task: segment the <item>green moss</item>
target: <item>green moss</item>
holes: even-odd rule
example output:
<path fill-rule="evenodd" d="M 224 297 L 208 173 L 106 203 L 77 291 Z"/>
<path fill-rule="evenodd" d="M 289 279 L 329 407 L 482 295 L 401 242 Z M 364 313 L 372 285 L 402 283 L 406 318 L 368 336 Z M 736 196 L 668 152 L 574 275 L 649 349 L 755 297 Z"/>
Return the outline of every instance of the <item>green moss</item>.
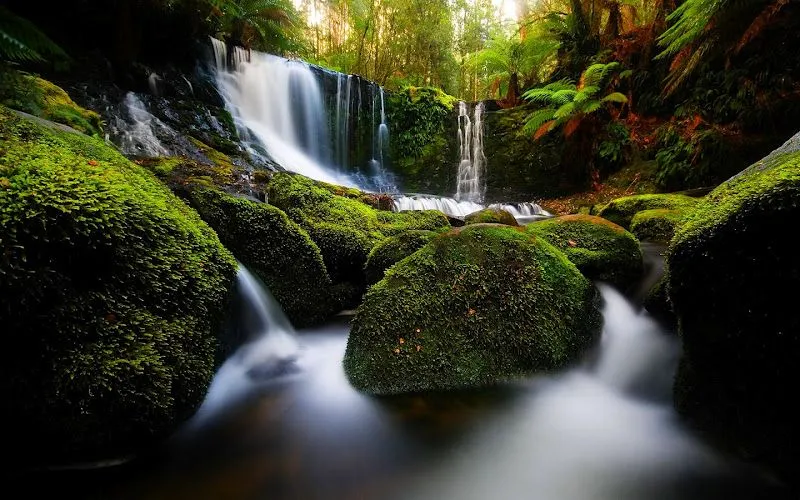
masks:
<path fill-rule="evenodd" d="M 633 217 L 631 224 L 631 231 L 638 239 L 664 243 L 668 243 L 672 238 L 676 229 L 690 211 L 685 209 L 652 209 L 639 212 Z"/>
<path fill-rule="evenodd" d="M 800 317 L 797 313 L 797 291 L 800 287 L 800 263 L 793 231 L 800 216 L 800 152 L 789 152 L 772 156 L 712 191 L 678 229 L 668 249 L 667 264 L 669 273 L 668 292 L 678 318 L 683 342 L 683 356 L 675 395 L 679 409 L 697 425 L 714 436 L 721 437 L 750 456 L 775 466 L 788 477 L 797 477 L 800 453 L 793 385 L 786 382 L 800 379 Z"/>
<path fill-rule="evenodd" d="M 188 161 L 186 159 L 179 157 L 161 157 L 159 158 L 149 158 L 138 160 L 135 163 L 142 165 L 160 178 L 164 179 L 169 177 L 176 169 Z"/>
<path fill-rule="evenodd" d="M 377 210 L 359 200 L 361 192 L 312 180 L 296 174 L 280 173 L 273 176 L 269 182 L 269 202 L 284 210 L 290 218 L 304 228 L 319 247 L 331 277 L 335 282 L 346 281 L 359 284 L 365 283 L 364 268 L 369 253 L 376 244 L 387 236 L 411 229 L 442 229 L 450 226 L 445 215 L 435 211 L 409 212 L 397 213 Z M 347 194 L 350 198 L 337 193 Z"/>
<path fill-rule="evenodd" d="M 345 370 L 352 384 L 361 391 L 380 394 L 447 389 L 482 385 L 539 371 L 561 368 L 574 359 L 591 342 L 598 330 L 600 322 L 596 290 L 562 254 L 543 239 L 532 236 L 519 229 L 496 225 L 472 225 L 439 235 L 422 248 L 389 269 L 382 280 L 370 288 L 354 319 L 344 360 Z"/>
<path fill-rule="evenodd" d="M 403 232 L 382 241 L 375 246 L 371 251 L 368 257 L 365 267 L 366 280 L 368 284 L 373 284 L 381 280 L 386 269 L 410 255 L 422 247 L 434 237 L 436 233 L 432 231 L 420 230 L 412 230 Z"/>
<path fill-rule="evenodd" d="M 87 110 L 77 105 L 63 89 L 48 81 L 33 75 L 14 72 L 9 72 L 0 79 L 0 104 L 52 121 L 69 126 L 87 135 L 98 137 L 103 137 L 102 122 L 100 115 L 92 111 Z"/>
<path fill-rule="evenodd" d="M 605 281 L 624 289 L 632 284 L 641 276 L 643 263 L 638 240 L 630 233 L 619 226 L 599 217 L 576 214 L 549 219 L 532 223 L 526 226 L 526 231 L 541 236 L 565 253 L 584 275 L 589 279 Z"/>
<path fill-rule="evenodd" d="M 204 155 L 222 172 L 226 172 L 229 176 L 235 168 L 230 157 L 227 155 L 205 144 L 199 140 L 191 137 L 189 139 L 200 151 Z"/>
<path fill-rule="evenodd" d="M 698 203 L 698 199 L 683 195 L 677 194 L 645 194 L 614 199 L 598 211 L 598 215 L 626 228 L 629 227 L 634 216 L 639 212 L 654 209 L 685 210 L 691 209 Z"/>
<path fill-rule="evenodd" d="M 279 209 L 270 205 L 235 197 L 213 189 L 198 189 L 191 192 L 190 199 L 205 221 L 215 229 L 222 241 L 245 266 L 257 275 L 268 287 L 294 325 L 303 326 L 317 324 L 339 310 L 339 304 L 330 299 L 331 282 L 319 249 L 311 240 L 305 230 L 293 222 Z"/>
<path fill-rule="evenodd" d="M 666 274 L 653 285 L 644 297 L 643 306 L 655 319 L 673 329 L 677 324 L 673 309 L 667 293 L 667 285 L 668 279 Z"/>
<path fill-rule="evenodd" d="M 479 223 L 498 223 L 511 226 L 519 226 L 519 225 L 514 216 L 509 212 L 505 210 L 497 208 L 487 208 L 467 215 L 465 219 L 465 224 L 469 225 Z"/>
<path fill-rule="evenodd" d="M 392 124 L 392 139 L 390 143 L 390 155 L 393 160 L 392 171 L 402 179 L 403 187 L 406 191 L 440 194 L 449 193 L 454 182 L 453 155 L 457 123 L 453 109 L 458 100 L 435 88 L 406 87 L 389 95 L 387 102 L 388 121 Z"/>
<path fill-rule="evenodd" d="M 4 362 L 3 391 L 15 403 L 6 408 L 5 419 L 16 430 L 6 448 L 20 461 L 94 458 L 122 453 L 148 445 L 170 433 L 198 407 L 215 370 L 216 331 L 234 283 L 237 264 L 212 231 L 199 217 L 146 170 L 132 163 L 99 140 L 78 134 L 56 131 L 18 117 L 4 108 L 0 108 L 0 270 L 0 319 L 8 353 L 14 353 Z"/>

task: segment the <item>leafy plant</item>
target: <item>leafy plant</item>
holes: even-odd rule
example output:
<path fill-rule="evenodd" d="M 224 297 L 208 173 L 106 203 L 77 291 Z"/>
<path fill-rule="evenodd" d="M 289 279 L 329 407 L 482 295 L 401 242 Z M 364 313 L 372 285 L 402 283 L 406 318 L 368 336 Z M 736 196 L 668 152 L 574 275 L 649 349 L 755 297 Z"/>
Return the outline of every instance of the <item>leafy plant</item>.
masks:
<path fill-rule="evenodd" d="M 288 0 L 208 0 L 211 5 L 219 23 L 219 30 L 229 43 L 249 48 L 269 50 L 275 50 L 283 52 L 296 50 L 301 46 L 299 29 L 301 25 L 300 17 L 292 2 Z"/>
<path fill-rule="evenodd" d="M 68 56 L 60 47 L 28 20 L 13 13 L 5 7 L 0 6 L 0 60 L 16 62 L 43 62 L 49 59 L 67 60 Z"/>

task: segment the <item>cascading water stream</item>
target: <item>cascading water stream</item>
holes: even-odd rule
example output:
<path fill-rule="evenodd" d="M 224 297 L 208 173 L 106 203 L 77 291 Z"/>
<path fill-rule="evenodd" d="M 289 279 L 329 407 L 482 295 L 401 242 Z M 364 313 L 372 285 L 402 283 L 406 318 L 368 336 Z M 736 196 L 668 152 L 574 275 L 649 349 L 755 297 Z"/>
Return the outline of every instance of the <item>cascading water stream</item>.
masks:
<path fill-rule="evenodd" d="M 460 201 L 467 201 L 479 204 L 483 202 L 485 187 L 483 183 L 483 172 L 486 160 L 483 149 L 483 122 L 484 102 L 475 104 L 472 121 L 469 116 L 467 103 L 459 101 L 458 130 L 458 136 L 460 156 L 457 177 L 457 182 L 455 200 Z"/>
<path fill-rule="evenodd" d="M 261 157 L 264 150 L 270 159 L 288 170 L 294 171 L 315 179 L 345 185 L 354 185 L 334 164 L 331 151 L 325 110 L 320 85 L 308 64 L 254 51 L 247 51 L 236 46 L 229 60 L 227 49 L 223 41 L 212 39 L 215 54 L 217 86 L 239 130 L 241 136 L 251 153 Z"/>
<path fill-rule="evenodd" d="M 236 323 L 243 332 L 245 341 L 223 365 L 216 374 L 203 404 L 195 416 L 195 422 L 201 422 L 235 400 L 252 391 L 255 386 L 272 378 L 295 371 L 299 349 L 294 329 L 278 303 L 256 277 L 240 264 L 237 279 L 238 292 L 241 302 L 241 313 Z"/>
<path fill-rule="evenodd" d="M 114 133 L 123 153 L 130 156 L 139 156 L 150 157 L 165 156 L 170 154 L 154 133 L 155 128 L 168 129 L 166 125 L 148 112 L 143 102 L 132 92 L 127 92 L 122 106 L 126 116 L 116 115 L 109 127 Z"/>

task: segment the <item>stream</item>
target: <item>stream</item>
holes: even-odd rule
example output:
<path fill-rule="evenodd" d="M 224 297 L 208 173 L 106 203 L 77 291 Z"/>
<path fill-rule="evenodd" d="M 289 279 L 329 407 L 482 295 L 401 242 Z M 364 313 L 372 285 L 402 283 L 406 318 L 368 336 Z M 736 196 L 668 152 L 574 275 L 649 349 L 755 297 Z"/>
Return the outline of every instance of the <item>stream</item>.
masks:
<path fill-rule="evenodd" d="M 475 391 L 373 398 L 352 390 L 341 368 L 351 317 L 339 316 L 324 326 L 294 333 L 277 305 L 245 270 L 239 279 L 246 300 L 262 304 L 257 314 L 250 313 L 247 329 L 268 331 L 245 344 L 219 369 L 205 402 L 192 420 L 160 450 L 120 466 L 89 470 L 65 470 L 19 478 L 30 493 L 56 492 L 69 497 L 167 499 L 455 499 L 620 500 L 761 499 L 784 498 L 782 491 L 755 470 L 723 456 L 703 444 L 682 426 L 671 405 L 671 385 L 679 351 L 678 339 L 642 313 L 617 291 L 600 283 L 605 323 L 600 343 L 578 366 L 564 372 Z M 650 279 L 660 271 L 659 251 L 645 247 Z"/>

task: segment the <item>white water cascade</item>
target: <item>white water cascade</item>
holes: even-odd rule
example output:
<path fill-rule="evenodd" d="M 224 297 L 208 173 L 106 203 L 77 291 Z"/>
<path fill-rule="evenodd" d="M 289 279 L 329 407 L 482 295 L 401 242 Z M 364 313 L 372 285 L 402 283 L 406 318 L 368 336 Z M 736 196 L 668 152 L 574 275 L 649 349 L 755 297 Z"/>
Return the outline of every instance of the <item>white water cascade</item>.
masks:
<path fill-rule="evenodd" d="M 205 399 L 195 418 L 197 422 L 202 422 L 208 416 L 223 408 L 252 391 L 255 387 L 279 376 L 293 373 L 297 369 L 296 365 L 299 349 L 294 329 L 278 303 L 256 277 L 240 264 L 238 274 L 238 291 L 242 302 L 241 316 L 238 320 L 245 334 L 245 343 L 239 347 L 233 355 L 228 358 L 216 374 Z"/>
<path fill-rule="evenodd" d="M 110 128 L 118 138 L 120 148 L 124 154 L 131 156 L 152 157 L 165 156 L 169 154 L 167 150 L 156 136 L 154 130 L 158 128 L 165 131 L 170 128 L 148 112 L 143 102 L 132 92 L 128 92 L 123 102 L 123 110 L 127 116 L 127 120 L 120 116 L 116 116 L 110 124 Z"/>
<path fill-rule="evenodd" d="M 457 176 L 457 182 L 455 200 L 460 201 L 467 201 L 482 204 L 485 192 L 485 187 L 483 183 L 483 171 L 485 167 L 486 159 L 483 149 L 483 121 L 484 103 L 480 102 L 475 105 L 472 121 L 469 116 L 467 103 L 459 101 L 458 130 L 459 151 L 460 155 Z"/>
<path fill-rule="evenodd" d="M 386 119 L 385 106 L 385 97 L 383 88 L 378 87 L 379 91 L 377 96 L 373 96 L 372 115 L 372 128 L 373 132 L 372 151 L 372 157 L 370 161 L 370 174 L 376 179 L 386 179 L 387 175 L 385 169 L 385 161 L 387 154 L 389 142 L 389 131 Z M 374 102 L 379 98 L 380 107 L 380 120 L 376 129 L 375 122 L 375 111 L 377 107 L 377 102 Z M 394 186 L 378 185 L 378 190 L 382 191 L 389 187 L 395 188 Z"/>
<path fill-rule="evenodd" d="M 263 148 L 270 159 L 284 168 L 318 180 L 352 186 L 352 181 L 335 167 L 330 146 L 325 110 L 321 88 L 309 65 L 305 63 L 236 47 L 229 60 L 226 46 L 222 41 L 212 38 L 215 55 L 217 86 L 239 130 L 240 135 L 252 154 L 262 156 Z"/>

